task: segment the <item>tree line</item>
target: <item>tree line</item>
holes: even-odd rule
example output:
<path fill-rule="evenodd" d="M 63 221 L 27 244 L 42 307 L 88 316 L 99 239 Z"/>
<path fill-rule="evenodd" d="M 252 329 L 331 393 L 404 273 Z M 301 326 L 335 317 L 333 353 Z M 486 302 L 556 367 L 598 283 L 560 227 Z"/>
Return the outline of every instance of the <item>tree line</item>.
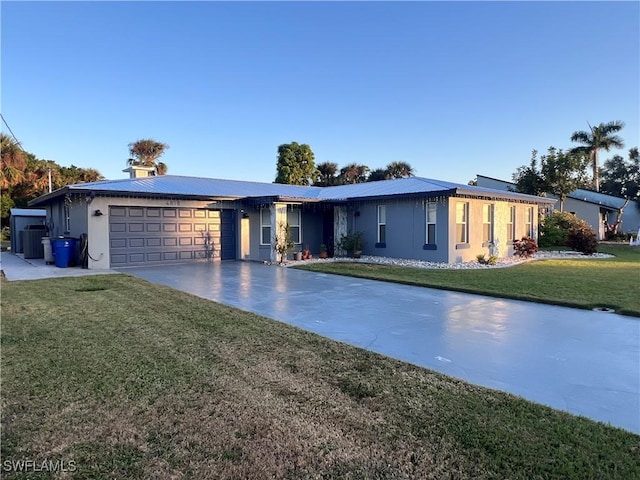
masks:
<path fill-rule="evenodd" d="M 637 146 L 629 149 L 627 160 L 618 154 L 606 161 L 602 167 L 599 164 L 599 151 L 608 151 L 612 148 L 624 148 L 623 139 L 615 134 L 624 128 L 624 122 L 613 121 L 606 123 L 601 123 L 593 128 L 590 124 L 588 131 L 576 131 L 570 136 L 571 141 L 582 144 L 566 151 L 552 146 L 538 158 L 538 152 L 534 150 L 529 164 L 518 167 L 512 178 L 518 192 L 534 195 L 553 194 L 559 197 L 561 210 L 568 194 L 579 188 L 591 189 L 598 192 L 633 200 L 640 199 L 640 160 Z M 591 175 L 587 172 L 591 168 Z"/>
<path fill-rule="evenodd" d="M 384 168 L 379 168 L 372 170 L 366 164 L 350 163 L 340 168 L 337 163 L 326 161 L 316 165 L 314 153 L 309 145 L 292 142 L 288 144 L 283 144 L 278 147 L 276 183 L 298 185 L 330 186 L 360 183 L 410 177 L 416 175 L 413 168 L 408 162 L 395 161 L 391 162 Z"/>
<path fill-rule="evenodd" d="M 2 192 L 0 200 L 1 206 L 1 221 L 3 226 L 8 223 L 11 208 L 26 208 L 30 200 L 49 192 L 49 187 L 54 190 L 70 184 L 92 182 L 105 179 L 98 170 L 91 168 L 83 168 L 72 165 L 68 167 L 58 165 L 55 161 L 40 159 L 33 154 L 24 150 L 13 137 L 0 133 L 1 150 L 0 173 L 0 188 Z"/>
<path fill-rule="evenodd" d="M 39 159 L 33 154 L 24 150 L 14 138 L 0 132 L 1 147 L 0 178 L 1 199 L 0 218 L 3 226 L 7 225 L 11 208 L 26 208 L 30 200 L 54 190 L 73 184 L 93 182 L 106 179 L 98 170 L 91 168 L 83 168 L 72 165 L 68 167 L 58 165 L 55 161 Z M 153 174 L 158 175 L 165 175 L 168 169 L 167 165 L 159 160 L 169 146 L 151 139 L 141 139 L 128 145 L 130 158 L 126 161 L 129 166 L 137 165 L 155 168 Z"/>

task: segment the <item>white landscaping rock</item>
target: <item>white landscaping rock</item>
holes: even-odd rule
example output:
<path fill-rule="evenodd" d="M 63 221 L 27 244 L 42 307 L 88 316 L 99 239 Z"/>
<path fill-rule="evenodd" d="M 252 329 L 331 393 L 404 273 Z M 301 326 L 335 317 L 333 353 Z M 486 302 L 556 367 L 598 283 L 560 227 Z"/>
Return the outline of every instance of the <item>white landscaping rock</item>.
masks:
<path fill-rule="evenodd" d="M 502 268 L 517 265 L 531 260 L 552 259 L 579 259 L 610 258 L 614 255 L 599 253 L 585 255 L 579 252 L 571 251 L 539 251 L 529 259 L 525 259 L 515 256 L 502 258 L 497 261 L 495 265 L 480 264 L 479 262 L 475 261 L 459 263 L 446 263 L 394 258 L 375 256 L 363 256 L 358 259 L 347 257 L 337 257 L 325 259 L 315 259 L 300 261 L 291 261 L 277 265 L 284 267 L 290 267 L 317 263 L 338 262 L 343 262 L 368 263 L 430 269 L 452 269 L 456 270 L 471 269 L 481 269 Z M 266 262 L 268 265 L 273 263 Z"/>

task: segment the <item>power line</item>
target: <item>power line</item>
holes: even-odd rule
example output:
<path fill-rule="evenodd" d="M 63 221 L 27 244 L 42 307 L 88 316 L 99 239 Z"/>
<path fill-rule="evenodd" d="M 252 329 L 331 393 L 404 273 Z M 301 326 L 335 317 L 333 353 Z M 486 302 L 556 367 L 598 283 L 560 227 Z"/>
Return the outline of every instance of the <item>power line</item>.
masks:
<path fill-rule="evenodd" d="M 13 132 L 2 114 L 0 112 L 0 116 L 3 122 L 6 126 L 12 136 L 19 146 L 22 148 L 21 142 L 19 141 Z"/>

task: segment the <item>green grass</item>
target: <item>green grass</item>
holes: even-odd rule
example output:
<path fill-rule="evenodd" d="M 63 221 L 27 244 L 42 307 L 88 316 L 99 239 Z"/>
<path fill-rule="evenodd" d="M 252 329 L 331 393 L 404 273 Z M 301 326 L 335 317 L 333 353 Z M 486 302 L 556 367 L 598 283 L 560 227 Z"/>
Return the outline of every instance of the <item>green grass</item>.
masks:
<path fill-rule="evenodd" d="M 22 282 L 2 282 L 2 461 L 74 461 L 77 469 L 67 477 L 80 479 L 137 478 L 338 478 L 531 479 L 640 478 L 640 436 L 542 406 L 308 333 L 287 325 L 123 275 L 110 275 Z M 7 478 L 50 478 L 44 474 L 17 473 Z"/>
<path fill-rule="evenodd" d="M 616 258 L 602 259 L 539 260 L 506 268 L 471 270 L 448 270 L 426 269 L 359 263 L 320 263 L 297 267 L 307 270 L 394 282 L 399 283 L 479 294 L 590 309 L 600 307 L 611 308 L 622 314 L 640 316 L 640 297 L 638 286 L 640 275 L 640 249 L 622 245 L 601 245 L 598 252 L 614 254 Z"/>

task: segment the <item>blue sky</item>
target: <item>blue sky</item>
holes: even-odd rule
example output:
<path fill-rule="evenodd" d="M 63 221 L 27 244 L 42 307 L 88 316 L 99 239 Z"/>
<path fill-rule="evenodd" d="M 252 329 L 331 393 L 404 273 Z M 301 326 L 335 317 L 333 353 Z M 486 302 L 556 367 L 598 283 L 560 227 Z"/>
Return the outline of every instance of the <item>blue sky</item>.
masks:
<path fill-rule="evenodd" d="M 129 142 L 149 137 L 171 145 L 163 159 L 172 174 L 272 182 L 276 174 L 277 145 L 293 141 L 310 144 L 319 162 L 363 163 L 374 169 L 395 161 L 408 161 L 420 176 L 465 183 L 478 173 L 508 180 L 519 165 L 529 164 L 531 149 L 571 148 L 570 133 L 604 121 L 621 120 L 628 124 L 621 133 L 627 148 L 640 144 L 640 10 L 638 2 L 357 2 L 349 3 L 327 2 L 18 2 L 2 1 L 2 113 L 26 151 L 61 164 L 96 168 L 109 179 L 124 178 Z"/>

